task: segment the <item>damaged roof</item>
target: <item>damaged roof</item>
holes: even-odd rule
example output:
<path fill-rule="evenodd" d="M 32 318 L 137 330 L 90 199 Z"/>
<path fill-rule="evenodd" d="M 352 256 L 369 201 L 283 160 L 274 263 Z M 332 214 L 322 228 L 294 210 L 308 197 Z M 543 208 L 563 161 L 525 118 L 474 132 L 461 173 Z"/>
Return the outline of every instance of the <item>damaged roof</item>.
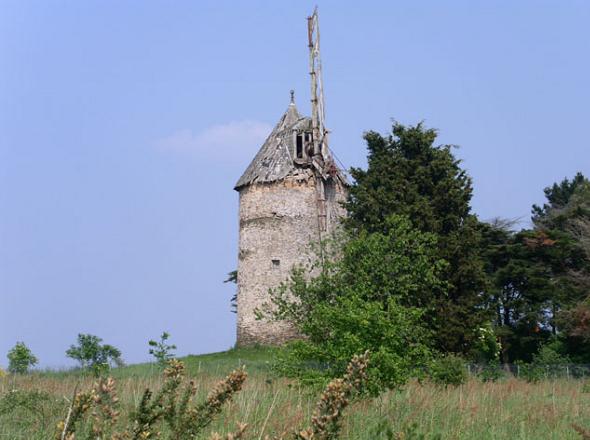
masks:
<path fill-rule="evenodd" d="M 282 117 L 236 184 L 234 189 L 238 190 L 244 186 L 256 183 L 268 183 L 283 179 L 297 170 L 293 156 L 293 130 L 311 130 L 311 119 L 307 117 L 302 117 L 298 112 L 294 102 L 291 102 L 288 108 Z"/>
<path fill-rule="evenodd" d="M 295 139 L 293 132 L 312 132 L 312 118 L 301 116 L 296 108 L 292 91 L 291 96 L 291 103 L 254 158 L 236 184 L 234 189 L 239 191 L 242 187 L 257 183 L 270 183 L 292 176 L 312 173 L 309 162 L 306 166 L 300 162 L 297 164 L 293 155 L 295 150 L 294 145 Z M 335 165 L 332 155 L 328 148 L 322 152 L 325 167 L 322 176 L 326 170 L 329 176 L 339 180 L 344 186 L 350 186 L 345 173 Z"/>

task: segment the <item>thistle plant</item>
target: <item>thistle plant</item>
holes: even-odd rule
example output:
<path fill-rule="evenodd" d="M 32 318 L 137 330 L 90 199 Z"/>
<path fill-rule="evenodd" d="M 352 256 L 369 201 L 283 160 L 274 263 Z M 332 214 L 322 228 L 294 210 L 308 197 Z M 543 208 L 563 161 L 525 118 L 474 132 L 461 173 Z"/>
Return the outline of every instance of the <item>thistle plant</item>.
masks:
<path fill-rule="evenodd" d="M 357 394 L 362 391 L 367 382 L 367 369 L 369 357 L 368 351 L 362 355 L 358 355 L 353 357 L 347 368 L 346 373 L 342 378 L 338 378 L 331 381 L 324 390 L 313 414 L 310 427 L 296 434 L 295 437 L 298 440 L 331 440 L 337 439 L 341 429 L 341 421 L 344 409 L 348 406 L 352 398 Z"/>
<path fill-rule="evenodd" d="M 196 392 L 195 382 L 189 381 L 183 388 L 184 374 L 184 364 L 177 360 L 171 360 L 164 372 L 164 382 L 161 389 L 155 395 L 151 390 L 146 389 L 136 409 L 132 414 L 130 423 L 117 429 L 119 414 L 115 382 L 112 378 L 102 379 L 88 392 L 80 393 L 75 392 L 66 418 L 57 425 L 56 440 L 76 440 L 76 432 L 87 433 L 88 440 L 144 440 L 161 437 L 162 425 L 168 425 L 169 439 L 195 439 L 222 409 L 223 405 L 229 401 L 242 387 L 247 375 L 243 369 L 234 370 L 210 392 L 205 401 L 199 404 L 193 404 L 192 400 Z M 236 433 L 227 436 L 227 440 L 236 440 L 242 438 L 246 426 L 239 425 Z M 88 422 L 89 430 L 84 428 L 83 421 Z"/>
<path fill-rule="evenodd" d="M 99 383 L 95 385 L 92 395 L 92 403 L 93 407 L 92 416 L 92 433 L 95 438 L 105 438 L 107 434 L 111 432 L 118 419 L 120 412 L 118 408 L 119 399 L 118 399 L 115 387 L 115 381 L 111 378 L 101 379 Z"/>
<path fill-rule="evenodd" d="M 78 422 L 82 421 L 85 415 L 91 407 L 93 400 L 94 390 L 87 392 L 78 394 L 76 388 L 65 419 L 57 424 L 57 431 L 55 437 L 56 440 L 74 440 Z"/>
<path fill-rule="evenodd" d="M 179 439 L 196 439 L 234 395 L 241 390 L 247 376 L 243 369 L 234 370 L 224 379 L 218 382 L 202 403 L 192 403 L 197 389 L 194 381 L 189 381 L 183 387 L 185 370 L 184 364 L 177 360 L 170 360 L 164 372 L 164 382 L 161 389 L 155 395 L 151 390 L 146 389 L 127 426 L 118 426 L 119 416 L 119 402 L 116 391 L 115 382 L 112 378 L 102 379 L 89 391 L 82 393 L 75 392 L 66 417 L 57 427 L 56 440 L 76 440 L 76 432 L 88 440 L 145 440 L 158 438 Z M 302 431 L 291 434 L 295 440 L 336 440 L 340 434 L 343 412 L 353 398 L 365 388 L 368 380 L 367 371 L 369 352 L 353 357 L 343 377 L 331 381 L 324 390 L 312 416 L 311 425 Z M 214 432 L 208 439 L 212 440 L 236 440 L 245 439 L 247 424 L 238 423 L 236 431 L 223 435 Z M 162 437 L 162 429 L 166 425 L 166 436 Z M 273 439 L 280 440 L 287 438 L 282 435 Z M 266 435 L 265 440 L 271 439 Z"/>
<path fill-rule="evenodd" d="M 232 372 L 223 380 L 217 383 L 215 387 L 208 395 L 206 400 L 200 404 L 194 407 L 189 406 L 190 399 L 195 394 L 196 390 L 194 383 L 190 382 L 181 399 L 176 414 L 169 410 L 169 415 L 168 422 L 174 434 L 173 438 L 185 438 L 184 436 L 188 436 L 187 438 L 193 438 L 207 426 L 211 423 L 215 415 L 221 412 L 223 405 L 231 399 L 234 394 L 241 390 L 243 384 L 246 379 L 247 375 L 243 369 L 239 369 Z"/>
<path fill-rule="evenodd" d="M 154 395 L 150 389 L 145 390 L 137 409 L 132 415 L 133 425 L 131 429 L 133 440 L 148 439 L 154 437 L 156 433 L 156 427 L 165 417 L 169 423 L 176 418 L 176 399 L 178 395 L 178 390 L 182 382 L 184 375 L 184 364 L 177 360 L 171 360 L 164 372 L 164 384 L 158 393 Z"/>

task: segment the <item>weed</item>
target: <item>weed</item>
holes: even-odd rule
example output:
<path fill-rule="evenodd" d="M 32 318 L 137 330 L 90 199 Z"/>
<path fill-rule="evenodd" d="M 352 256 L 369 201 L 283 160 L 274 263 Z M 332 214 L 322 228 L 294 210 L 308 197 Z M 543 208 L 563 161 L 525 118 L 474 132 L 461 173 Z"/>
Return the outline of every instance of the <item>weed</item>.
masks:
<path fill-rule="evenodd" d="M 195 394 L 195 384 L 191 381 L 185 385 L 184 390 L 180 392 L 184 377 L 184 363 L 172 359 L 164 372 L 164 382 L 162 388 L 154 395 L 150 389 L 145 390 L 137 408 L 132 414 L 130 423 L 117 430 L 116 426 L 119 417 L 118 400 L 115 389 L 115 383 L 112 378 L 102 379 L 89 391 L 84 393 L 75 393 L 66 418 L 57 425 L 56 440 L 74 440 L 76 431 L 90 431 L 88 438 L 96 439 L 127 440 L 142 440 L 159 437 L 162 423 L 166 423 L 172 439 L 194 439 L 212 420 L 214 416 L 220 412 L 223 404 L 230 400 L 234 394 L 240 390 L 246 378 L 246 374 L 242 369 L 234 371 L 218 384 L 209 394 L 205 402 L 198 405 L 192 405 L 191 399 Z M 91 415 L 90 429 L 82 427 L 82 423 L 90 411 Z"/>

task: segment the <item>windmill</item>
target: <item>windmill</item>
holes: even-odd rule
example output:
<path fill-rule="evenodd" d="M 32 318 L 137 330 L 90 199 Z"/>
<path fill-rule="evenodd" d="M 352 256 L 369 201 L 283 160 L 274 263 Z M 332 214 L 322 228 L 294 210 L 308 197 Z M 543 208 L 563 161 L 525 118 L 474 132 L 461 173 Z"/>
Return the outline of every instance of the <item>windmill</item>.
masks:
<path fill-rule="evenodd" d="M 317 8 L 307 20 L 311 87 L 312 118 L 298 113 L 293 92 L 288 107 L 234 187 L 239 194 L 239 228 L 237 318 L 237 343 L 241 346 L 257 344 L 280 344 L 301 336 L 290 322 L 276 322 L 257 319 L 257 311 L 265 306 L 269 289 L 274 289 L 290 276 L 292 268 L 309 263 L 309 242 L 322 242 L 324 236 L 336 231 L 346 214 L 343 204 L 347 199 L 348 183 L 343 171 L 335 166 L 333 153 L 328 147 L 328 131 L 325 126 L 325 117 Z M 323 244 L 319 250 L 322 266 L 324 263 Z"/>

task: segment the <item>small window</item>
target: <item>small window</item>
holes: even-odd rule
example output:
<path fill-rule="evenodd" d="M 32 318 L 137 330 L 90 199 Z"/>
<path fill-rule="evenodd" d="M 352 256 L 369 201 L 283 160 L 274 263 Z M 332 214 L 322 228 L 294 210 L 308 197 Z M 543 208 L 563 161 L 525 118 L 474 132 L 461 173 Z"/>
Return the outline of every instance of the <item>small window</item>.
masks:
<path fill-rule="evenodd" d="M 276 259 L 273 259 L 272 261 L 272 265 L 273 269 L 278 269 L 280 266 L 280 260 Z"/>
<path fill-rule="evenodd" d="M 303 157 L 304 152 L 303 145 L 303 135 L 299 134 L 296 137 L 296 156 L 298 159 L 302 159 Z"/>

